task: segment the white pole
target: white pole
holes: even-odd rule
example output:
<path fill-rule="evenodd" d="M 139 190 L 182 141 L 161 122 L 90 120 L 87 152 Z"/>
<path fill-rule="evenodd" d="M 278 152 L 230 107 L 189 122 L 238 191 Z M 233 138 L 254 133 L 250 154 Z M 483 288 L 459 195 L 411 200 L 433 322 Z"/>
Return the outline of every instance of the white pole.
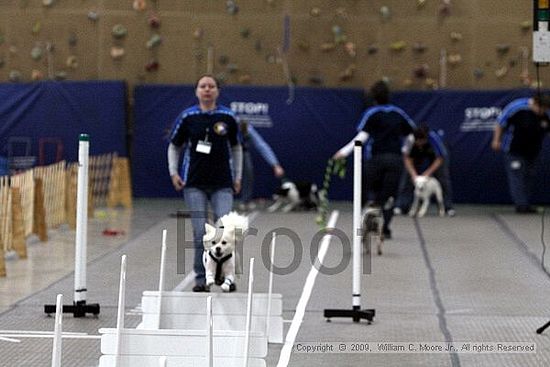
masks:
<path fill-rule="evenodd" d="M 247 307 L 245 333 L 243 364 L 244 367 L 248 367 L 248 361 L 250 338 L 251 321 L 252 307 L 253 296 L 254 268 L 254 258 L 251 257 L 249 267 L 249 279 L 248 288 Z"/>
<path fill-rule="evenodd" d="M 214 363 L 213 364 L 214 359 L 213 336 L 213 321 L 212 300 L 212 296 L 208 296 L 207 299 L 206 311 L 207 327 L 207 355 L 208 367 L 213 367 Z"/>
<path fill-rule="evenodd" d="M 354 192 L 353 199 L 353 267 L 353 287 L 352 304 L 354 309 L 360 309 L 361 305 L 361 271 L 362 267 L 361 242 L 361 238 L 359 230 L 361 225 L 361 208 L 362 174 L 362 143 L 359 141 L 355 141 L 354 152 L 354 183 L 353 188 Z"/>
<path fill-rule="evenodd" d="M 62 349 L 62 326 L 63 304 L 63 297 L 62 293 L 57 295 L 56 306 L 55 322 L 54 331 L 53 345 L 52 356 L 52 360 L 51 367 L 61 367 Z"/>
<path fill-rule="evenodd" d="M 0 330 L 0 335 L 7 334 L 25 334 L 46 335 L 53 335 L 54 333 L 55 332 L 47 331 L 39 331 L 19 330 Z M 73 335 L 80 336 L 84 335 L 88 335 L 87 333 L 79 332 L 63 332 L 62 335 L 68 335 L 66 336 Z"/>
<path fill-rule="evenodd" d="M 167 357 L 165 356 L 163 356 L 159 358 L 159 367 L 166 367 L 167 365 Z"/>
<path fill-rule="evenodd" d="M 28 334 L 20 334 L 16 333 L 14 334 L 0 334 L 0 339 L 5 338 L 5 339 L 18 338 L 44 339 L 54 339 L 54 333 L 46 334 L 34 334 L 36 333 Z M 84 339 L 88 340 L 97 339 L 101 339 L 101 335 L 78 335 L 67 333 L 62 333 L 62 339 Z M 5 341 L 17 342 L 21 342 L 19 340 L 14 339 L 10 340 Z"/>
<path fill-rule="evenodd" d="M 119 286 L 118 312 L 117 315 L 116 341 L 115 360 L 115 367 L 119 367 L 120 365 L 121 349 L 122 339 L 121 335 L 124 328 L 124 321 L 125 299 L 126 272 L 126 255 L 123 255 L 121 259 L 120 281 Z"/>
<path fill-rule="evenodd" d="M 269 272 L 268 295 L 268 303 L 267 307 L 266 326 L 265 333 L 269 342 L 270 322 L 272 297 L 273 285 L 273 272 L 274 264 L 275 250 L 276 236 L 276 232 L 273 232 L 272 237 L 270 252 L 270 267 Z"/>
<path fill-rule="evenodd" d="M 21 341 L 17 339 L 1 336 L 0 337 L 0 341 L 2 341 L 14 343 L 20 343 Z"/>
<path fill-rule="evenodd" d="M 77 213 L 75 249 L 75 268 L 74 291 L 74 299 L 75 303 L 86 302 L 86 274 L 87 252 L 87 224 L 88 194 L 88 169 L 89 147 L 89 136 L 86 134 L 80 134 L 79 139 L 79 159 L 77 189 Z"/>
<path fill-rule="evenodd" d="M 162 233 L 162 241 L 161 254 L 160 267 L 159 284 L 158 307 L 158 312 L 157 329 L 161 328 L 162 303 L 163 294 L 164 290 L 165 266 L 166 244 L 166 239 L 167 231 L 165 228 Z"/>

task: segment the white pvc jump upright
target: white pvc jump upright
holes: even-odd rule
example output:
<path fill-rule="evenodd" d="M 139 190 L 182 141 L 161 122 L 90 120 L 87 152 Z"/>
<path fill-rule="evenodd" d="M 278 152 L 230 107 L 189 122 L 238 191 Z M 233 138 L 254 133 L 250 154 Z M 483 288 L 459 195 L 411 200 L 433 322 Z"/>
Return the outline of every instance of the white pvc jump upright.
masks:
<path fill-rule="evenodd" d="M 248 291 L 247 304 L 246 319 L 245 334 L 244 351 L 243 355 L 244 355 L 243 367 L 248 367 L 248 361 L 250 338 L 251 325 L 252 305 L 253 293 L 254 271 L 254 258 L 251 258 L 249 265 L 249 276 Z"/>
<path fill-rule="evenodd" d="M 56 301 L 56 309 L 55 320 L 54 333 L 52 353 L 52 360 L 51 367 L 61 367 L 62 351 L 62 333 L 63 295 L 58 293 Z"/>
<path fill-rule="evenodd" d="M 212 305 L 212 297 L 208 295 L 207 300 L 206 308 L 207 322 L 207 341 L 208 345 L 207 352 L 208 367 L 213 367 L 214 360 L 213 349 L 213 328 Z"/>
<path fill-rule="evenodd" d="M 270 252 L 270 265 L 269 274 L 268 293 L 268 297 L 266 317 L 266 329 L 265 333 L 269 339 L 270 333 L 270 328 L 272 301 L 273 279 L 273 275 L 275 252 L 276 236 L 276 232 L 273 232 L 272 237 Z"/>
<path fill-rule="evenodd" d="M 121 364 L 120 359 L 121 351 L 122 339 L 121 335 L 125 326 L 125 297 L 126 275 L 126 255 L 123 255 L 121 259 L 121 265 L 119 287 L 118 311 L 117 314 L 116 340 L 115 359 L 115 367 L 120 367 Z"/>
<path fill-rule="evenodd" d="M 354 193 L 353 202 L 353 254 L 353 284 L 352 289 L 353 293 L 352 298 L 352 304 L 355 309 L 361 309 L 361 286 L 362 252 L 362 243 L 359 233 L 362 224 L 361 219 L 362 185 L 362 146 L 356 144 L 354 147 L 354 180 L 353 189 Z"/>
<path fill-rule="evenodd" d="M 79 139 L 79 150 L 78 154 L 79 160 L 77 188 L 76 228 L 75 251 L 75 266 L 74 289 L 74 299 L 75 303 L 86 301 L 87 292 L 86 288 L 87 254 L 87 241 L 88 201 L 88 177 L 89 155 L 89 138 L 87 134 L 82 134 Z"/>
<path fill-rule="evenodd" d="M 353 245 L 352 253 L 353 257 L 352 265 L 352 309 L 324 309 L 324 315 L 329 322 L 334 317 L 339 317 L 352 318 L 354 322 L 359 322 L 363 319 L 366 319 L 368 323 L 372 323 L 376 310 L 372 309 L 361 310 L 361 282 L 363 257 L 362 248 L 362 238 L 360 229 L 362 225 L 361 215 L 362 195 L 362 141 L 355 141 L 354 153 L 353 208 L 353 227 L 352 231 Z"/>
<path fill-rule="evenodd" d="M 80 134 L 79 139 L 79 148 L 78 155 L 79 159 L 78 166 L 77 196 L 76 221 L 75 252 L 74 287 L 73 305 L 68 305 L 63 307 L 63 312 L 73 313 L 74 317 L 85 317 L 88 312 L 97 316 L 100 312 L 100 304 L 86 304 L 87 292 L 86 284 L 87 260 L 87 233 L 88 211 L 88 170 L 89 148 L 89 136 L 86 134 Z M 44 312 L 49 315 L 56 312 L 56 306 L 52 305 L 44 305 Z"/>
<path fill-rule="evenodd" d="M 163 242 L 161 254 L 159 291 L 144 291 L 141 304 L 143 319 L 136 329 L 189 329 L 193 330 L 200 329 L 205 322 L 204 295 L 200 293 L 196 293 L 176 291 L 164 291 L 164 274 L 165 264 L 166 238 L 163 232 Z M 254 297 L 252 302 L 251 331 L 266 333 L 269 343 L 283 343 L 282 295 L 273 293 L 273 270 L 275 251 L 276 233 L 273 233 L 271 245 L 271 267 L 269 273 L 268 293 L 254 293 Z M 214 326 L 216 330 L 246 330 L 246 308 L 247 294 L 234 292 L 230 293 L 213 292 L 209 294 L 214 298 L 213 310 Z"/>
<path fill-rule="evenodd" d="M 159 284 L 158 307 L 158 312 L 157 329 L 161 329 L 162 302 L 163 298 L 164 286 L 165 273 L 166 251 L 166 243 L 167 231 L 165 228 L 162 233 L 161 257 L 160 264 Z"/>
<path fill-rule="evenodd" d="M 246 331 L 218 330 L 213 330 L 212 303 L 213 296 L 204 293 L 202 306 L 203 312 L 206 308 L 206 322 L 200 329 L 192 330 L 171 330 L 161 329 L 149 330 L 124 328 L 124 322 L 126 266 L 126 259 L 123 255 L 121 267 L 121 272 L 119 298 L 119 306 L 116 329 L 100 329 L 101 339 L 101 350 L 100 367 L 158 367 L 161 356 L 166 358 L 166 364 L 172 367 L 200 366 L 217 367 L 253 367 L 265 367 L 265 358 L 267 354 L 267 338 L 264 333 Z M 252 306 L 252 294 L 248 294 L 248 300 L 247 315 L 248 325 L 250 325 Z M 251 292 L 253 277 L 251 273 L 249 288 Z M 158 303 L 155 298 L 155 311 L 158 312 Z M 204 305 L 205 295 L 210 299 Z M 249 355 L 244 356 L 246 350 Z"/>

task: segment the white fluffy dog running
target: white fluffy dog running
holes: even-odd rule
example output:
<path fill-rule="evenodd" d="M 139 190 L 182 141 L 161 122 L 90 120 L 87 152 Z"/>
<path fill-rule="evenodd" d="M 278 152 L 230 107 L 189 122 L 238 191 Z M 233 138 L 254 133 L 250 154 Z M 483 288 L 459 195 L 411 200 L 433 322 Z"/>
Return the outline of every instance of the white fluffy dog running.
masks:
<path fill-rule="evenodd" d="M 409 214 L 410 217 L 422 217 L 426 214 L 430 201 L 431 197 L 435 195 L 438 207 L 439 216 L 445 216 L 445 211 L 443 201 L 443 197 L 441 185 L 436 178 L 425 176 L 419 176 L 415 178 L 414 187 L 414 199 Z M 419 209 L 420 201 L 423 201 L 420 207 Z"/>
<path fill-rule="evenodd" d="M 206 285 L 210 286 L 215 283 L 220 286 L 224 292 L 231 292 L 237 290 L 234 283 L 235 277 L 235 244 L 243 239 L 243 234 L 248 228 L 248 218 L 235 212 L 232 212 L 220 218 L 221 225 L 215 227 L 207 223 L 205 225 L 206 234 L 203 237 L 204 249 L 203 260 L 206 276 Z"/>

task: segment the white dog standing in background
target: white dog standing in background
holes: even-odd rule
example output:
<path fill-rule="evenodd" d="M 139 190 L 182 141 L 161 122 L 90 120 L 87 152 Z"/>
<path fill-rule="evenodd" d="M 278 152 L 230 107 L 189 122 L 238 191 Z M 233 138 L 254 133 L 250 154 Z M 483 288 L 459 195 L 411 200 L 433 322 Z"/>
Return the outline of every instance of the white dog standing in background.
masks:
<path fill-rule="evenodd" d="M 430 201 L 431 197 L 435 195 L 438 207 L 439 216 L 445 216 L 445 211 L 443 201 L 443 197 L 441 185 L 436 178 L 425 176 L 417 176 L 414 182 L 414 199 L 411 208 L 409 212 L 409 216 L 413 217 L 415 216 L 422 217 L 426 214 Z M 419 207 L 420 201 L 422 201 L 420 208 Z"/>
<path fill-rule="evenodd" d="M 242 240 L 244 232 L 248 229 L 248 218 L 235 212 L 232 212 L 220 218 L 221 224 L 218 228 L 206 223 L 205 226 L 206 233 L 203 237 L 204 248 L 203 261 L 205 269 L 206 281 L 206 285 L 210 286 L 215 283 L 220 286 L 224 292 L 231 292 L 236 290 L 235 282 L 235 246 L 237 242 Z"/>

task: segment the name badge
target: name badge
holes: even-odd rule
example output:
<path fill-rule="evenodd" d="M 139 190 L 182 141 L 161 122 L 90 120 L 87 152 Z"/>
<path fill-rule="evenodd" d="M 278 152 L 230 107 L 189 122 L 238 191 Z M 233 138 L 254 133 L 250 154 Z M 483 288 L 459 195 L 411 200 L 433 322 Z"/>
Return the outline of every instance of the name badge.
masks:
<path fill-rule="evenodd" d="M 211 142 L 199 140 L 198 145 L 197 143 L 196 151 L 200 153 L 206 154 L 210 154 L 212 146 Z"/>

